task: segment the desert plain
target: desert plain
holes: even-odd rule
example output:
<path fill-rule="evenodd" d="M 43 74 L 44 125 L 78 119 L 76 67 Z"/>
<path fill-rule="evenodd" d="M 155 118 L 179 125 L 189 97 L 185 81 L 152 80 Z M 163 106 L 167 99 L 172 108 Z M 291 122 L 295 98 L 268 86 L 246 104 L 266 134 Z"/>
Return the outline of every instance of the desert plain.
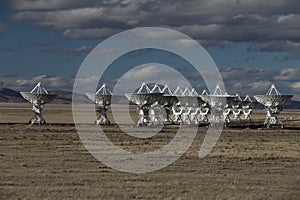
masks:
<path fill-rule="evenodd" d="M 47 104 L 43 113 L 47 123 L 46 125 L 27 125 L 28 120 L 32 117 L 31 105 L 27 103 L 0 103 L 0 199 L 300 199 L 300 110 L 285 110 L 279 118 L 285 123 L 285 129 L 279 127 L 267 129 L 262 126 L 265 113 L 261 110 L 253 110 L 253 126 L 234 126 L 224 128 L 220 138 L 213 150 L 203 160 L 197 156 L 208 127 L 199 126 L 197 134 L 191 146 L 180 158 L 170 165 L 162 169 L 147 173 L 137 174 L 121 172 L 106 166 L 93 157 L 84 146 L 75 128 L 70 104 Z M 132 152 L 149 151 L 162 147 L 172 140 L 178 129 L 178 125 L 167 125 L 157 134 L 151 138 L 141 139 L 136 139 L 125 134 L 112 121 L 112 125 L 102 127 L 106 134 L 114 144 Z M 91 122 L 90 126 L 94 126 L 93 121 L 95 116 L 86 116 Z M 135 111 L 133 107 L 131 117 L 136 120 Z M 128 116 L 123 112 L 125 125 Z"/>

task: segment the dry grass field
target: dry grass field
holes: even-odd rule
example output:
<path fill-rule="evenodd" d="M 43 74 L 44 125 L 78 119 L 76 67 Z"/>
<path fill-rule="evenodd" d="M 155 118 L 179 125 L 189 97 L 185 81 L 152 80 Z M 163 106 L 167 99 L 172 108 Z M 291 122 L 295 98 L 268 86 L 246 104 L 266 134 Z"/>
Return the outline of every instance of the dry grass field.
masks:
<path fill-rule="evenodd" d="M 64 105 L 52 104 L 45 106 L 44 115 L 49 124 L 41 126 L 36 125 L 32 126 L 26 124 L 32 115 L 30 104 L 9 104 L 1 103 L 0 111 L 0 199 L 141 199 L 300 199 L 300 111 L 286 111 L 282 113 L 281 118 L 286 124 L 286 129 L 275 128 L 269 129 L 258 127 L 237 127 L 225 128 L 217 144 L 209 155 L 203 159 L 198 158 L 198 153 L 207 129 L 206 127 L 200 127 L 193 143 L 186 153 L 179 159 L 164 169 L 144 174 L 134 174 L 119 172 L 104 165 L 89 154 L 80 140 L 73 123 L 71 105 Z M 166 125 L 161 132 L 151 138 L 145 139 L 134 139 L 121 132 L 115 125 L 103 127 L 111 141 L 125 149 L 133 151 L 145 151 L 161 147 L 170 141 L 176 133 L 178 126 L 174 125 Z M 262 124 L 265 114 L 261 111 L 255 111 L 253 117 L 256 125 Z"/>

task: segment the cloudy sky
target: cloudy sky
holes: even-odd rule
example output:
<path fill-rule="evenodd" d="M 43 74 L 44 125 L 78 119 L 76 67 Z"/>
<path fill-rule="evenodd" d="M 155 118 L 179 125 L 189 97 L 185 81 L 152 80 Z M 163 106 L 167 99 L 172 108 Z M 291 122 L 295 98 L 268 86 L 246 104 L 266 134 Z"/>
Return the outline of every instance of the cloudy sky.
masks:
<path fill-rule="evenodd" d="M 73 78 L 87 54 L 98 44 L 107 38 L 122 31 L 138 27 L 166 27 L 185 33 L 203 45 L 220 69 L 224 79 L 226 88 L 231 93 L 239 92 L 245 94 L 264 93 L 274 82 L 283 93 L 291 93 L 296 95 L 300 94 L 300 0 L 276 0 L 270 1 L 246 0 L 115 0 L 0 0 L 0 87 L 8 87 L 20 90 L 30 87 L 37 81 L 42 79 L 49 89 L 72 89 Z M 152 72 L 161 75 L 160 70 L 156 70 Z M 197 77 L 191 74 L 191 78 L 197 81 Z M 128 65 L 132 64 L 127 57 Z M 179 68 L 185 70 L 186 65 Z M 130 58 L 135 58 L 131 54 Z M 110 81 L 108 76 L 106 81 Z"/>

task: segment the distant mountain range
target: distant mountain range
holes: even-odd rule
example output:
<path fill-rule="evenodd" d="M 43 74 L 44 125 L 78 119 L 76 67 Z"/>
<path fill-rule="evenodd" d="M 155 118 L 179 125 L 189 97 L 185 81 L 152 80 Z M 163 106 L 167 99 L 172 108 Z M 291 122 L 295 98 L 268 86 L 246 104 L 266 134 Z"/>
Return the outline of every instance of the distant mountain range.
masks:
<path fill-rule="evenodd" d="M 6 88 L 0 88 L 0 102 L 24 102 L 27 101 L 23 99 L 19 92 Z"/>
<path fill-rule="evenodd" d="M 26 102 L 25 98 L 24 100 L 20 93 L 14 90 L 6 88 L 0 88 L 0 102 L 8 102 L 15 103 L 22 102 Z M 49 93 L 53 93 L 59 95 L 50 103 L 59 103 L 68 104 L 72 103 L 72 92 L 70 92 L 59 90 L 55 90 L 53 91 L 49 91 Z M 84 95 L 77 94 L 76 99 L 83 103 L 87 103 L 89 102 L 88 98 Z"/>
<path fill-rule="evenodd" d="M 14 90 L 7 88 L 0 88 L 0 102 L 5 102 L 16 103 L 27 102 L 21 95 L 20 93 Z M 53 90 L 47 92 L 55 94 L 58 96 L 50 103 L 65 104 L 70 104 L 72 103 L 72 99 L 73 93 L 71 92 L 60 90 Z M 86 97 L 88 96 L 81 94 L 76 94 L 76 102 L 84 103 L 88 103 L 92 102 Z M 123 97 L 119 97 L 118 99 L 118 103 L 127 103 L 128 105 L 128 101 L 125 96 Z"/>
<path fill-rule="evenodd" d="M 288 102 L 284 105 L 285 110 L 286 109 L 300 109 L 300 101 L 296 101 L 292 100 Z"/>
<path fill-rule="evenodd" d="M 20 94 L 20 93 L 14 90 L 7 88 L 0 88 L 0 102 L 9 102 L 13 103 L 26 102 Z M 54 91 L 49 91 L 49 93 L 53 93 L 58 95 L 56 98 L 52 103 L 57 103 L 68 104 L 72 103 L 72 92 L 70 92 L 59 90 L 52 90 Z M 300 102 L 292 100 L 292 101 L 287 102 L 284 106 L 285 109 L 300 109 Z M 86 96 L 81 94 L 77 94 L 76 96 L 76 100 L 82 103 L 88 103 L 90 102 L 88 98 Z M 126 97 L 122 97 L 124 98 L 120 98 L 118 102 L 121 103 L 128 103 Z M 257 103 L 255 107 L 258 108 L 263 108 L 263 106 Z"/>

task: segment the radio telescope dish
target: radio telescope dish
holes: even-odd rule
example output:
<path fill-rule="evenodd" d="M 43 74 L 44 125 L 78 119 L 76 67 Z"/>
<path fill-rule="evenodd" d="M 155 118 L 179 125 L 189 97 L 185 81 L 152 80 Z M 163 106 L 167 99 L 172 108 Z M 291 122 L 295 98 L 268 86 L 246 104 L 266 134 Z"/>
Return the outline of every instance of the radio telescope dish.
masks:
<path fill-rule="evenodd" d="M 209 121 L 212 125 L 223 122 L 228 123 L 230 122 L 229 115 L 232 109 L 232 105 L 233 105 L 236 98 L 236 96 L 234 95 L 228 95 L 228 93 L 224 91 L 223 92 L 218 84 L 211 94 L 206 94 L 208 93 L 204 90 L 201 96 L 200 94 L 201 99 L 209 105 L 211 110 L 211 115 Z"/>
<path fill-rule="evenodd" d="M 108 118 L 106 113 L 108 109 L 108 106 L 111 105 L 111 101 L 113 93 L 107 88 L 106 84 L 103 84 L 97 91 L 96 93 L 86 93 L 86 96 L 93 102 L 94 102 L 97 107 L 96 111 L 98 114 L 98 116 L 95 122 L 95 124 L 100 125 L 100 123 L 103 123 L 107 125 L 110 124 L 110 120 Z"/>
<path fill-rule="evenodd" d="M 210 105 L 210 106 L 215 107 L 231 107 L 234 102 L 236 98 L 236 96 L 234 95 L 228 95 L 227 92 L 223 92 L 220 87 L 221 86 L 217 85 L 213 92 L 211 94 L 207 94 L 206 90 L 205 92 L 204 90 L 202 95 L 200 95 L 200 96 L 202 100 Z"/>
<path fill-rule="evenodd" d="M 96 104 L 103 105 L 103 106 L 108 105 L 112 104 L 111 103 L 111 99 L 112 95 L 107 95 L 92 93 L 86 93 L 86 96 L 92 101 Z"/>
<path fill-rule="evenodd" d="M 204 102 L 208 103 L 210 106 L 215 107 L 231 107 L 233 105 L 235 98 L 235 96 L 233 95 L 226 95 L 222 96 L 222 95 L 217 96 L 213 95 L 200 95 Z"/>
<path fill-rule="evenodd" d="M 40 82 L 30 91 L 32 92 L 20 92 L 23 98 L 30 102 L 30 103 L 43 105 L 48 103 L 55 99 L 55 97 L 58 95 L 54 94 L 49 94 L 46 89 L 41 86 L 41 82 Z"/>
<path fill-rule="evenodd" d="M 86 96 L 92 101 L 96 104 L 104 106 L 112 104 L 111 103 L 111 98 L 113 94 L 106 86 L 106 84 L 103 84 L 98 90 L 96 93 L 86 93 Z"/>
<path fill-rule="evenodd" d="M 278 119 L 278 117 L 283 109 L 283 104 L 292 99 L 293 95 L 282 95 L 276 88 L 274 84 L 273 83 L 271 87 L 269 90 L 266 95 L 255 95 L 254 97 L 257 101 L 265 106 L 266 112 L 266 116 L 264 124 L 269 128 L 271 124 L 272 125 L 281 125 L 282 129 L 284 127 L 283 123 Z"/>
<path fill-rule="evenodd" d="M 156 93 L 153 92 L 156 86 L 155 85 L 152 91 L 151 91 L 149 87 L 146 83 L 142 83 L 141 87 L 140 87 L 136 93 L 131 93 L 125 94 L 126 98 L 131 102 L 139 106 L 147 106 L 151 105 L 156 102 L 161 102 L 162 97 L 164 94 L 160 92 Z"/>
<path fill-rule="evenodd" d="M 41 82 L 40 82 L 29 92 L 20 92 L 23 98 L 33 104 L 33 106 L 32 111 L 33 111 L 35 115 L 29 122 L 30 124 L 34 124 L 36 122 L 40 124 L 45 124 L 46 122 L 42 115 L 43 105 L 44 105 L 50 102 L 55 99 L 57 95 L 55 94 L 49 94 L 45 88 L 41 86 Z"/>
<path fill-rule="evenodd" d="M 255 99 L 260 103 L 268 107 L 281 106 L 285 104 L 285 103 L 291 99 L 292 99 L 293 95 L 254 95 Z"/>
<path fill-rule="evenodd" d="M 232 103 L 232 107 L 237 108 L 241 108 L 243 104 L 243 101 L 239 94 L 237 94 L 236 93 L 235 98 Z"/>
<path fill-rule="evenodd" d="M 137 124 L 137 126 L 141 126 L 145 124 L 149 125 L 153 125 L 158 122 L 159 124 L 163 123 L 164 119 L 158 119 L 158 114 L 154 112 L 161 109 L 162 105 L 161 104 L 163 97 L 164 93 L 161 93 L 160 88 L 157 84 L 151 89 L 149 87 L 146 83 L 142 83 L 141 87 L 138 89 L 136 93 L 131 93 L 125 94 L 125 97 L 131 102 L 137 105 L 138 112 L 139 118 Z M 152 116 L 149 115 L 151 114 Z"/>
<path fill-rule="evenodd" d="M 202 99 L 194 88 L 191 89 L 187 88 L 182 89 L 178 86 L 174 92 L 175 98 L 177 99 L 176 103 L 173 104 L 172 109 L 174 117 L 174 118 L 173 122 L 177 123 L 186 124 L 191 124 L 198 125 L 200 121 L 206 121 L 208 112 L 208 108 L 203 109 L 207 104 Z"/>
<path fill-rule="evenodd" d="M 201 99 L 212 107 L 219 108 L 230 108 L 234 103 L 236 97 L 233 95 L 200 95 Z"/>
<path fill-rule="evenodd" d="M 161 100 L 163 97 L 163 93 L 130 93 L 129 94 L 125 94 L 126 98 L 133 103 L 139 106 L 147 106 L 151 105 L 156 102 L 161 102 Z"/>
<path fill-rule="evenodd" d="M 172 91 L 169 87 L 170 86 L 166 85 L 164 86 L 156 83 L 152 89 L 151 89 L 150 93 L 155 94 L 163 94 L 163 97 L 160 98 L 160 102 L 159 103 L 164 106 L 169 107 L 167 106 L 172 106 L 173 104 L 177 102 L 177 98 L 174 95 Z"/>
<path fill-rule="evenodd" d="M 242 101 L 242 107 L 251 107 L 252 108 L 254 104 L 254 103 L 250 96 L 248 94 Z"/>
<path fill-rule="evenodd" d="M 241 103 L 242 108 L 243 118 L 241 119 L 245 120 L 249 120 L 251 124 L 252 120 L 250 116 L 252 112 L 254 104 L 253 100 L 251 99 L 249 95 L 247 95 L 242 101 L 242 105 Z"/>
<path fill-rule="evenodd" d="M 169 107 L 179 102 L 178 101 L 178 100 L 176 96 L 166 95 L 164 94 L 162 97 L 161 104 L 167 107 Z"/>

